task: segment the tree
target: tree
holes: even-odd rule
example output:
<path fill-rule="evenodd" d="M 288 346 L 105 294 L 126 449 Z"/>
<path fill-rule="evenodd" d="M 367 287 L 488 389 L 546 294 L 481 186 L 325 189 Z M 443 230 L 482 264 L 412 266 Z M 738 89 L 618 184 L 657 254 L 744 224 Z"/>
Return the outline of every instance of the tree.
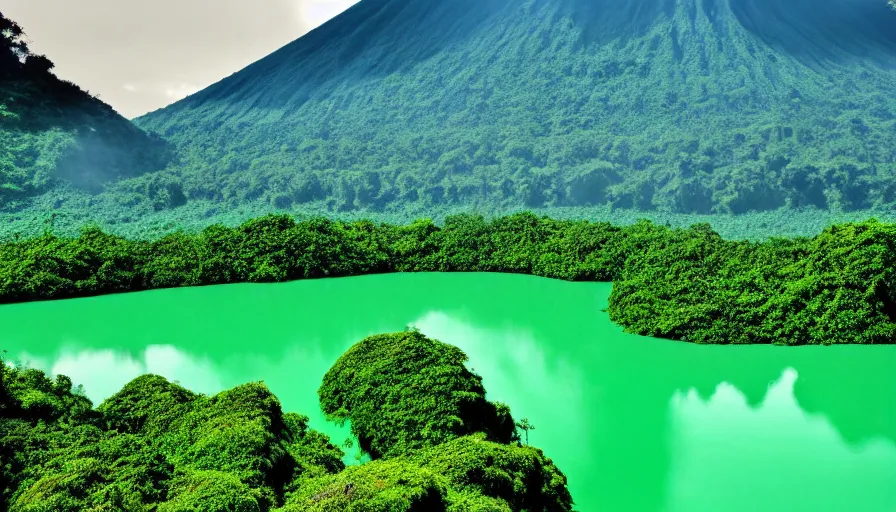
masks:
<path fill-rule="evenodd" d="M 15 77 L 22 72 L 31 77 L 46 77 L 55 66 L 53 62 L 46 56 L 32 53 L 29 48 L 24 30 L 18 23 L 6 17 L 0 11 L 0 76 L 11 76 Z"/>
<path fill-rule="evenodd" d="M 528 435 L 529 431 L 535 430 L 535 426 L 530 422 L 528 418 L 523 418 L 515 424 L 516 428 L 523 431 L 525 436 L 525 444 L 529 445 L 528 444 Z"/>
<path fill-rule="evenodd" d="M 7 18 L 0 11 L 0 36 L 2 36 L 0 43 L 6 48 L 14 49 L 20 52 L 24 55 L 28 55 L 28 48 L 25 39 L 25 35 L 24 31 L 20 25 L 14 21 Z"/>
<path fill-rule="evenodd" d="M 47 57 L 43 55 L 28 55 L 24 62 L 24 68 L 27 73 L 36 76 L 42 76 L 48 74 L 56 65 Z"/>
<path fill-rule="evenodd" d="M 14 21 L 7 18 L 0 11 L 0 76 L 8 74 L 17 68 L 22 59 L 29 55 L 29 50 L 25 39 L 25 35 L 24 31 L 20 25 Z"/>
<path fill-rule="evenodd" d="M 0 120 L 5 119 L 14 120 L 12 121 L 16 120 L 20 117 L 16 113 L 9 111 L 8 107 L 4 104 L 0 103 Z"/>

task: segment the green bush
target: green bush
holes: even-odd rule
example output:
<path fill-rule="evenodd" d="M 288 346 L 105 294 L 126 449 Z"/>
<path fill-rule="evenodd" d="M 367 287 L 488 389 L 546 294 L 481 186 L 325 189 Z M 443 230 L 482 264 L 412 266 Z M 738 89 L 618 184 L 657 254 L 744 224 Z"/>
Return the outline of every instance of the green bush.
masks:
<path fill-rule="evenodd" d="M 349 349 L 325 375 L 318 393 L 323 411 L 330 419 L 349 422 L 362 450 L 374 459 L 410 454 L 423 448 L 440 444 L 471 433 L 486 432 L 491 439 L 504 443 L 510 442 L 515 434 L 514 421 L 505 407 L 487 401 L 480 377 L 466 369 L 466 355 L 455 347 L 430 339 L 419 333 L 411 332 L 377 335 L 366 338 Z"/>
<path fill-rule="evenodd" d="M 371 462 L 346 468 L 342 460 L 345 454 L 324 435 L 308 427 L 308 416 L 283 412 L 276 397 L 261 383 L 250 383 L 210 396 L 195 394 L 156 375 L 144 375 L 133 380 L 95 409 L 63 375 L 51 380 L 41 371 L 3 365 L 0 392 L 5 393 L 4 415 L 0 416 L 0 509 L 14 512 L 112 510 L 173 512 L 203 510 L 268 512 L 275 511 L 410 511 L 570 511 L 572 502 L 564 475 L 539 450 L 512 442 L 514 425 L 508 407 L 487 402 L 480 378 L 463 367 L 467 357 L 458 349 L 411 332 L 366 338 L 339 359 L 322 383 L 322 407 L 331 410 L 334 400 L 346 400 L 349 418 L 382 454 Z M 379 357 L 382 363 L 371 370 L 387 373 L 383 379 L 359 370 L 357 380 L 347 374 Z M 342 385 L 365 389 L 382 384 L 380 392 L 359 393 Z M 379 418 L 367 413 L 378 408 Z"/>

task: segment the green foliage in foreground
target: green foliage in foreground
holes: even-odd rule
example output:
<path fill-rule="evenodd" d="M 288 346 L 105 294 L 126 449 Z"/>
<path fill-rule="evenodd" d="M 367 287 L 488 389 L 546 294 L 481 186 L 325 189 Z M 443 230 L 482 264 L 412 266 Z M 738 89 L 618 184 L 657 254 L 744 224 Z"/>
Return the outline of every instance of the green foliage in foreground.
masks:
<path fill-rule="evenodd" d="M 448 511 L 456 512 L 555 511 L 570 511 L 572 503 L 564 475 L 538 449 L 517 444 L 501 444 L 487 441 L 482 433 L 459 438 L 408 456 L 378 460 L 359 466 L 349 468 L 338 474 L 311 480 L 289 499 L 283 511 L 383 511 L 402 510 L 428 512 Z"/>
<path fill-rule="evenodd" d="M 896 342 L 896 225 L 871 221 L 830 227 L 814 238 L 772 239 L 760 242 L 723 240 L 704 223 L 681 229 L 658 226 L 646 221 L 623 227 L 584 221 L 563 221 L 522 213 L 489 221 L 473 215 L 449 216 L 441 228 L 426 219 L 405 226 L 312 219 L 299 222 L 281 214 L 254 219 L 234 228 L 215 225 L 195 234 L 175 233 L 154 241 L 133 241 L 87 227 L 77 239 L 51 235 L 0 244 L 0 303 L 55 299 L 159 288 L 243 282 L 265 282 L 389 272 L 463 271 L 520 273 L 574 281 L 614 281 L 609 310 L 611 318 L 633 333 L 705 343 L 770 343 L 807 344 Z"/>
<path fill-rule="evenodd" d="M 466 357 L 460 350 L 411 332 L 372 337 L 359 343 L 333 367 L 332 374 L 354 361 L 358 352 L 389 358 L 406 366 L 383 365 L 377 369 L 392 392 L 403 396 L 378 412 L 377 432 L 366 431 L 373 439 L 425 439 L 426 443 L 403 443 L 400 455 L 384 457 L 363 465 L 346 468 L 342 462 L 343 452 L 320 433 L 308 428 L 308 417 L 282 411 L 277 398 L 261 383 L 249 383 L 212 396 L 196 394 L 153 374 L 138 377 L 95 409 L 66 376 L 51 380 L 42 371 L 8 366 L 0 359 L 0 507 L 13 512 L 60 512 L 115 510 L 173 512 L 204 510 L 237 512 L 300 511 L 433 511 L 568 512 L 573 507 L 565 476 L 540 450 L 504 439 L 494 442 L 486 432 L 495 411 L 470 406 L 464 399 L 484 392 L 480 378 L 462 367 Z M 414 402 L 429 403 L 439 394 L 463 398 L 437 406 L 446 418 L 463 418 L 470 426 L 456 436 L 432 436 L 430 431 L 441 428 L 439 424 L 406 421 L 408 415 L 422 411 Z M 372 394 L 366 403 L 362 394 L 352 397 L 351 421 L 365 422 L 358 412 L 381 408 L 384 396 Z M 406 380 L 408 367 L 420 372 L 414 382 Z M 419 342 L 423 350 L 399 354 Z M 365 378 L 362 374 L 354 384 L 363 387 Z"/>

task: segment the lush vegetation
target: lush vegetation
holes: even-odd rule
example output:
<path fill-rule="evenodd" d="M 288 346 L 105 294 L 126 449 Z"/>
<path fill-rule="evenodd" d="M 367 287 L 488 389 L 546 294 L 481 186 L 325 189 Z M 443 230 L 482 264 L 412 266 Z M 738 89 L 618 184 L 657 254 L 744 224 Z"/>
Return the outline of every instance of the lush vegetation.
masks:
<path fill-rule="evenodd" d="M 522 209 L 599 208 L 700 215 L 800 208 L 839 212 L 892 209 L 896 196 L 892 164 L 896 159 L 896 68 L 892 54 L 894 13 L 883 2 L 741 0 L 658 2 L 643 7 L 631 0 L 472 1 L 386 1 L 359 4 L 328 24 L 202 92 L 135 122 L 160 134 L 174 145 L 175 155 L 163 171 L 144 173 L 165 163 L 136 130 L 125 146 L 134 150 L 139 166 L 88 155 L 112 155 L 122 135 L 73 159 L 66 148 L 94 132 L 73 125 L 105 130 L 99 121 L 84 124 L 78 110 L 50 98 L 49 81 L 45 57 L 6 58 L 21 77 L 1 82 L 0 133 L 0 218 L 22 226 L 0 226 L 6 232 L 40 229 L 49 209 L 64 214 L 75 228 L 92 221 L 117 231 L 164 230 L 154 223 L 202 227 L 227 220 L 236 210 L 251 211 L 253 217 L 279 210 L 331 216 L 360 211 L 401 222 L 461 209 L 494 215 Z M 8 56 L 24 56 L 21 41 L 10 31 Z M 39 121 L 50 129 L 26 130 L 25 124 Z M 64 126 L 49 116 L 51 111 L 72 122 Z M 109 135 L 125 125 L 109 119 Z M 43 111 L 32 104 L 43 97 L 49 102 Z M 30 60 L 31 78 L 21 79 Z"/>
<path fill-rule="evenodd" d="M 25 207 L 29 197 L 57 188 L 64 182 L 86 191 L 99 192 L 105 182 L 157 170 L 167 165 L 171 155 L 167 144 L 158 137 L 148 135 L 119 115 L 109 106 L 72 83 L 58 78 L 51 72 L 55 64 L 46 56 L 34 54 L 29 50 L 22 27 L 0 14 L 0 209 L 15 210 Z"/>
<path fill-rule="evenodd" d="M 518 208 L 494 210 L 452 206 L 421 208 L 410 206 L 399 211 L 387 212 L 368 210 L 332 212 L 319 205 L 294 205 L 288 209 L 275 211 L 302 220 L 320 217 L 351 222 L 362 220 L 398 225 L 410 223 L 419 218 L 430 218 L 441 227 L 448 216 L 460 214 L 477 214 L 489 219 L 529 211 L 538 215 L 567 220 L 586 220 L 624 226 L 644 220 L 667 226 L 685 228 L 697 223 L 708 223 L 726 239 L 759 240 L 775 237 L 813 236 L 830 225 L 857 222 L 873 218 L 888 222 L 896 222 L 896 210 L 888 209 L 836 212 L 814 208 L 786 209 L 737 215 L 719 214 L 687 214 L 663 212 L 646 212 L 633 209 L 614 209 L 608 206 L 547 208 L 534 209 Z M 35 198 L 31 207 L 15 212 L 0 213 L 0 242 L 39 236 L 49 231 L 60 236 L 77 236 L 85 225 L 99 226 L 105 232 L 133 239 L 151 240 L 177 232 L 197 233 L 214 224 L 236 227 L 248 221 L 271 213 L 270 205 L 259 202 L 241 205 L 231 209 L 209 200 L 191 201 L 182 207 L 157 211 L 146 205 L 124 210 L 108 201 L 106 197 L 73 192 L 69 198 L 78 197 L 77 201 L 67 200 L 58 208 L 54 207 L 64 196 L 45 195 Z"/>
<path fill-rule="evenodd" d="M 378 412 L 374 437 L 392 440 L 426 439 L 425 443 L 405 442 L 389 446 L 388 455 L 362 465 L 346 468 L 342 460 L 344 453 L 324 436 L 308 427 L 308 417 L 282 411 L 279 402 L 262 383 L 247 384 L 212 396 L 196 394 L 153 374 L 138 377 L 95 409 L 65 375 L 49 379 L 42 371 L 0 364 L 0 508 L 13 512 L 111 510 L 175 512 L 201 510 L 242 512 L 289 511 L 477 511 L 486 512 L 527 511 L 564 512 L 573 507 L 564 476 L 540 450 L 519 444 L 508 409 L 502 408 L 511 430 L 501 441 L 476 428 L 489 426 L 488 409 L 469 408 L 482 390 L 480 378 L 462 367 L 465 356 L 457 349 L 412 332 L 383 335 L 362 341 L 340 360 L 331 373 L 361 362 L 353 355 L 359 351 L 384 362 L 379 369 L 383 393 L 365 402 L 363 395 L 353 394 L 350 416 L 363 423 L 362 413 L 386 404 L 392 406 Z M 429 424 L 406 421 L 414 401 L 432 405 L 449 418 L 464 418 L 467 427 L 462 432 L 450 426 L 434 438 Z M 369 376 L 343 375 L 339 384 L 322 384 L 321 398 L 331 401 L 348 390 L 368 385 Z M 405 368 L 423 371 L 410 386 Z M 413 353 L 403 350 L 418 341 L 426 348 Z M 459 397 L 455 402 L 433 404 L 445 396 Z M 461 376 L 460 381 L 445 381 L 451 375 Z"/>
<path fill-rule="evenodd" d="M 704 223 L 685 229 L 661 226 L 645 221 L 622 227 L 610 224 L 558 220 L 522 213 L 489 221 L 472 215 L 448 216 L 441 227 L 425 219 L 401 227 L 364 221 L 346 222 L 317 218 L 297 222 L 285 214 L 260 217 L 233 228 L 215 225 L 195 234 L 176 233 L 154 240 L 130 240 L 87 227 L 78 237 L 45 236 L 0 244 L 0 303 L 75 297 L 158 288 L 244 282 L 265 282 L 389 272 L 464 271 L 521 273 L 574 281 L 614 281 L 609 310 L 612 319 L 634 333 L 705 343 L 775 343 L 804 344 L 896 342 L 896 225 L 870 221 L 829 227 L 813 238 L 771 239 L 759 242 L 725 240 Z M 340 417 L 350 418 L 351 395 L 346 395 L 330 411 Z M 370 438 L 373 453 L 387 453 L 390 441 Z M 367 358 L 361 348 L 348 357 Z"/>

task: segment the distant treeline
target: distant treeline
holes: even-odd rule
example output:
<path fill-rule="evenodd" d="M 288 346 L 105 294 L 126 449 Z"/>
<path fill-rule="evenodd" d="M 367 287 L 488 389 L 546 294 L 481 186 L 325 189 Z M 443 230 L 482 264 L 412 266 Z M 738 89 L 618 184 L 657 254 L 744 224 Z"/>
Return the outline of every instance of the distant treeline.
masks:
<path fill-rule="evenodd" d="M 470 215 L 449 216 L 441 227 L 425 219 L 403 226 L 315 219 L 298 222 L 285 214 L 261 217 L 234 228 L 214 225 L 197 234 L 176 233 L 154 241 L 133 241 L 87 227 L 77 239 L 51 235 L 0 244 L 0 303 L 77 297 L 161 288 L 247 282 L 269 282 L 393 272 L 499 272 L 527 274 L 573 281 L 613 281 L 608 314 L 632 333 L 704 343 L 783 343 L 787 344 L 886 343 L 896 342 L 896 225 L 870 221 L 829 227 L 813 238 L 775 239 L 759 242 L 724 240 L 705 223 L 678 230 L 644 221 L 625 227 L 582 221 L 563 221 L 522 213 L 489 221 Z"/>

